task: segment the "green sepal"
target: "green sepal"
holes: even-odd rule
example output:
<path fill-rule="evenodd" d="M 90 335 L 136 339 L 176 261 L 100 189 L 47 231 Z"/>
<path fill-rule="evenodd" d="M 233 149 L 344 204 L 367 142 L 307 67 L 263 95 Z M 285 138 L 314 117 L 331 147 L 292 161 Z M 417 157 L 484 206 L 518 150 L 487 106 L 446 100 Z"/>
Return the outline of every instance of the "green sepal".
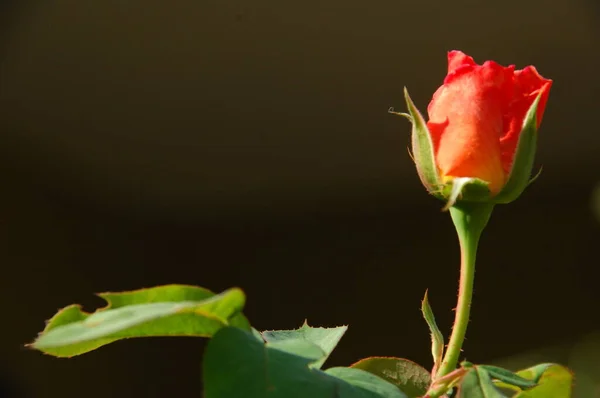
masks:
<path fill-rule="evenodd" d="M 412 101 L 406 88 L 405 87 L 404 93 L 407 106 L 412 124 L 412 130 L 411 137 L 413 158 L 421 181 L 429 193 L 443 200 L 440 190 L 441 185 L 435 159 L 432 139 L 426 123 L 423 117 Z"/>
<path fill-rule="evenodd" d="M 542 94 L 540 93 L 534 101 L 528 111 L 524 120 L 523 127 L 519 136 L 517 147 L 515 153 L 511 170 L 506 183 L 502 189 L 492 200 L 496 203 L 505 204 L 513 201 L 519 197 L 528 185 L 532 182 L 531 177 L 537 146 L 537 110 Z"/>
<path fill-rule="evenodd" d="M 431 373 L 435 375 L 442 361 L 444 350 L 444 338 L 436 323 L 432 308 L 431 307 L 428 300 L 428 294 L 426 290 L 421 308 L 423 316 L 430 330 L 432 343 L 431 349 L 434 365 Z"/>
<path fill-rule="evenodd" d="M 443 209 L 445 211 L 456 204 L 464 202 L 490 202 L 490 193 L 487 182 L 477 178 L 465 177 L 456 177 L 451 179 L 442 186 L 441 193 L 447 202 Z"/>

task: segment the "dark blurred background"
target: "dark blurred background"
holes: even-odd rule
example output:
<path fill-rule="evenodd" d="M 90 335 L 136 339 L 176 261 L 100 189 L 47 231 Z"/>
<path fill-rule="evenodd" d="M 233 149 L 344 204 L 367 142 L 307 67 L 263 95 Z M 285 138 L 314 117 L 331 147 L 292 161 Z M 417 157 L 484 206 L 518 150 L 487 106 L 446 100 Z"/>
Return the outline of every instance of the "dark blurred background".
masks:
<path fill-rule="evenodd" d="M 348 2 L 339 0 L 290 2 L 268 0 L 136 1 L 2 1 L 0 8 L 0 176 L 2 183 L 0 199 L 0 309 L 2 313 L 0 355 L 0 397 L 199 397 L 202 339 L 153 339 L 119 342 L 78 358 L 58 360 L 24 348 L 58 309 L 75 301 L 91 311 L 102 303 L 93 292 L 124 290 L 169 283 L 199 284 L 216 291 L 239 285 L 248 293 L 247 315 L 257 329 L 294 328 L 307 319 L 311 325 L 351 325 L 329 365 L 345 365 L 370 355 L 404 356 L 430 367 L 429 336 L 418 306 L 427 287 L 440 325 L 447 335 L 453 318 L 458 272 L 458 247 L 450 219 L 421 186 L 407 152 L 410 124 L 386 112 L 390 106 L 404 110 L 402 90 L 405 85 L 422 112 L 446 73 L 446 51 L 460 48 L 480 62 L 490 59 L 520 67 L 532 64 L 554 83 L 541 131 L 537 163 L 545 171 L 517 202 L 497 208 L 481 243 L 474 304 L 465 355 L 471 361 L 523 366 L 546 360 L 568 364 L 578 373 L 579 397 L 600 397 L 600 330 L 598 277 L 600 225 L 593 212 L 592 194 L 600 176 L 600 132 L 597 124 L 600 89 L 600 8 L 597 0 L 415 1 Z"/>

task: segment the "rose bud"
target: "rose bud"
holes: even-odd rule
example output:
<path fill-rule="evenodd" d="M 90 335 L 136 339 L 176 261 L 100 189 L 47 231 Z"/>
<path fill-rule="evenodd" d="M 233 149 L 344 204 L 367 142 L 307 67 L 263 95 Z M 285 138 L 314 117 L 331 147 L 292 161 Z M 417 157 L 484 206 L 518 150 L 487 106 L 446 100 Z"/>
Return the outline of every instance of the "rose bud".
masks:
<path fill-rule="evenodd" d="M 495 203 L 507 203 L 516 199 L 529 184 L 537 142 L 537 131 L 542 119 L 552 81 L 541 77 L 533 66 L 528 66 L 521 70 L 515 70 L 514 65 L 504 67 L 492 61 L 487 61 L 482 65 L 476 64 L 472 58 L 459 51 L 450 51 L 448 55 L 448 72 L 443 84 L 435 93 L 428 107 L 429 122 L 425 122 L 405 90 L 406 101 L 410 115 L 406 115 L 412 122 L 412 145 L 413 155 L 420 178 L 427 190 L 435 196 L 447 201 L 448 208 L 458 200 Z"/>

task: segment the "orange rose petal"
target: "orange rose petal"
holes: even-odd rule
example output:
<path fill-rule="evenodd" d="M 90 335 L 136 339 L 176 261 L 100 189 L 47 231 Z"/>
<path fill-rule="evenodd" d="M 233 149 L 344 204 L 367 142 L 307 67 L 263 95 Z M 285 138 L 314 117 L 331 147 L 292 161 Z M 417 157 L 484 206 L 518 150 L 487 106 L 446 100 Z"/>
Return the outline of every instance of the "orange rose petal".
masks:
<path fill-rule="evenodd" d="M 491 192 L 498 192 L 504 184 L 505 176 L 501 163 L 501 152 L 499 141 L 502 131 L 502 117 L 504 109 L 503 105 L 506 101 L 512 84 L 512 68 L 504 68 L 494 62 L 488 62 L 482 66 L 470 64 L 470 58 L 454 53 L 449 56 L 449 62 L 455 67 L 447 77 L 445 83 L 436 93 L 428 108 L 430 121 L 427 125 L 436 126 L 444 125 L 444 128 L 434 127 L 431 133 L 434 143 L 438 141 L 438 145 L 434 147 L 436 151 L 436 160 L 442 176 L 479 178 L 488 182 Z"/>
<path fill-rule="evenodd" d="M 503 121 L 504 127 L 504 132 L 500 140 L 503 167 L 506 173 L 510 172 L 519 137 L 526 114 L 534 101 L 541 91 L 542 95 L 537 110 L 537 126 L 541 124 L 552 81 L 544 78 L 538 74 L 537 70 L 533 66 L 529 66 L 523 69 L 515 71 L 514 78 L 513 91 L 510 104 Z"/>
<path fill-rule="evenodd" d="M 513 65 L 504 67 L 492 61 L 487 61 L 482 65 L 477 65 L 473 58 L 459 51 L 450 51 L 448 55 L 448 73 L 443 84 L 435 93 L 428 107 L 429 120 L 428 124 L 434 148 L 436 160 L 442 179 L 449 177 L 469 177 L 478 178 L 488 182 L 492 193 L 498 192 L 503 186 L 508 175 L 526 112 L 539 92 L 544 93 L 538 107 L 538 125 L 541 121 L 551 82 L 538 74 L 534 67 L 528 67 L 515 72 Z"/>

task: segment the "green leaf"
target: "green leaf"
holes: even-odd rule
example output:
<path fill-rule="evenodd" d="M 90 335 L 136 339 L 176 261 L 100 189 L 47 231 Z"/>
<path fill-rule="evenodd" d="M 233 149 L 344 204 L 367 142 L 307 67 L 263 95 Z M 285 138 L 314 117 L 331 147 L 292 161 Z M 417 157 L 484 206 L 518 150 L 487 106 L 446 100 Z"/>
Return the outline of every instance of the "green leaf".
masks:
<path fill-rule="evenodd" d="M 479 366 L 473 366 L 465 375 L 458 387 L 457 398 L 507 398 L 496 387 L 492 381 L 490 374 L 483 368 Z"/>
<path fill-rule="evenodd" d="M 441 364 L 444 352 L 444 338 L 436 323 L 432 308 L 431 307 L 428 300 L 428 293 L 426 290 L 421 308 L 423 316 L 429 328 L 431 336 L 432 344 L 431 350 L 434 363 L 432 372 L 434 375 Z"/>
<path fill-rule="evenodd" d="M 517 387 L 521 389 L 527 389 L 536 386 L 536 382 L 518 375 L 509 370 L 495 366 L 489 365 L 478 365 L 479 368 L 487 371 L 490 376 L 494 379 L 502 382 L 511 386 Z"/>
<path fill-rule="evenodd" d="M 206 348 L 203 364 L 204 394 L 205 398 L 382 398 L 405 398 L 404 394 L 393 385 L 367 372 L 356 369 L 341 370 L 334 368 L 324 372 L 310 365 L 322 360 L 327 354 L 317 345 L 305 339 L 288 339 L 264 343 L 251 333 L 235 328 L 228 327 L 221 330 L 213 337 Z"/>
<path fill-rule="evenodd" d="M 509 370 L 495 366 L 489 365 L 479 365 L 478 367 L 487 371 L 492 378 L 501 382 L 508 385 L 516 387 L 520 389 L 528 389 L 534 387 L 537 383 L 534 381 L 523 377 Z"/>
<path fill-rule="evenodd" d="M 346 398 L 362 397 L 366 398 L 385 397 L 408 398 L 396 386 L 371 373 L 355 368 L 337 367 L 326 370 L 326 374 L 347 382 L 343 383 L 338 382 L 338 388 L 334 397 Z"/>
<path fill-rule="evenodd" d="M 305 340 L 295 339 L 297 340 L 285 340 L 268 343 L 269 348 L 302 357 L 310 360 L 310 366 L 321 360 L 326 354 L 322 349 L 313 343 Z M 260 344 L 264 344 L 263 340 Z"/>
<path fill-rule="evenodd" d="M 306 340 L 318 346 L 325 354 L 323 358 L 312 365 L 318 368 L 320 368 L 337 345 L 347 329 L 347 326 L 343 326 L 332 328 L 318 328 L 310 327 L 306 322 L 299 329 L 291 330 L 286 330 L 266 331 L 262 332 L 263 339 L 267 342 L 272 342 L 290 340 Z"/>
<path fill-rule="evenodd" d="M 431 377 L 428 371 L 419 365 L 409 360 L 401 358 L 383 357 L 371 357 L 359 361 L 351 366 L 352 368 L 361 369 L 376 375 L 393 384 L 397 387 L 410 398 L 421 397 L 426 393 L 431 382 Z"/>
<path fill-rule="evenodd" d="M 565 367 L 555 364 L 542 364 L 517 372 L 518 375 L 525 378 L 533 381 L 539 385 L 528 390 L 518 393 L 514 398 L 569 398 L 572 392 L 573 376 L 571 372 Z"/>
<path fill-rule="evenodd" d="M 542 93 L 540 93 L 533 102 L 525 117 L 514 156 L 512 167 L 505 185 L 499 193 L 494 198 L 495 203 L 509 203 L 518 198 L 529 184 L 537 148 L 537 110 Z"/>
<path fill-rule="evenodd" d="M 440 184 L 438 172 L 434 154 L 433 143 L 426 123 L 423 117 L 412 101 L 406 88 L 404 90 L 405 99 L 412 123 L 412 142 L 413 156 L 419 176 L 423 184 L 432 195 L 439 197 L 439 190 Z"/>
<path fill-rule="evenodd" d="M 230 325 L 250 330 L 250 325 L 241 312 L 245 302 L 245 295 L 240 289 L 234 288 L 217 295 L 203 288 L 181 285 L 168 285 L 120 293 L 104 293 L 98 295 L 106 300 L 109 305 L 90 314 L 82 311 L 80 306 L 72 305 L 58 312 L 48 323 L 45 329 L 30 346 L 48 354 L 59 357 L 70 357 L 82 354 L 121 339 L 137 337 L 168 336 L 194 336 L 209 337 L 222 327 Z"/>

